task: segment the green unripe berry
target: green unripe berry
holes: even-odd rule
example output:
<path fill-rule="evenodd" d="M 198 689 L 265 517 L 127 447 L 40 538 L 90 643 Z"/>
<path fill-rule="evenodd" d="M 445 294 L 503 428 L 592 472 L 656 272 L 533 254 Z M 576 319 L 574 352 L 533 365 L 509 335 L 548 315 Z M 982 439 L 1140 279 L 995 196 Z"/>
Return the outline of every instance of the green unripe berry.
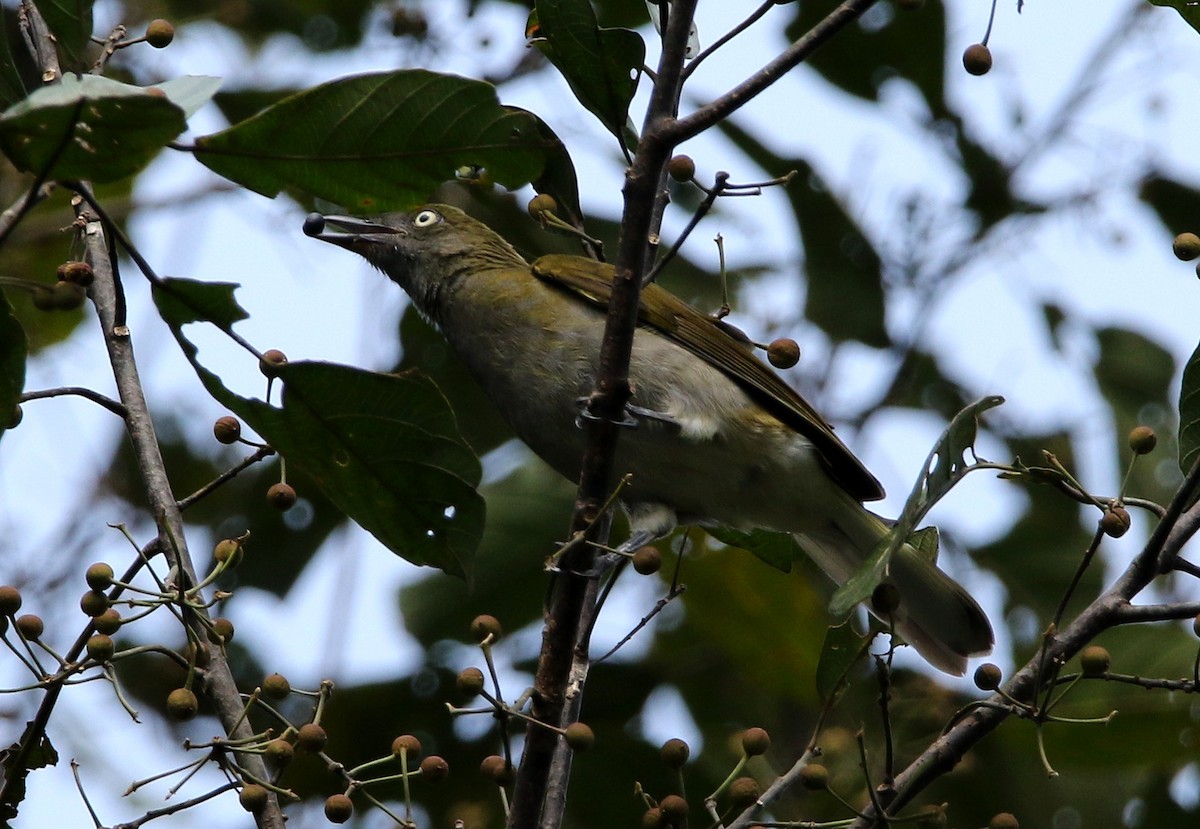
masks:
<path fill-rule="evenodd" d="M 476 696 L 483 690 L 485 683 L 485 679 L 481 670 L 475 667 L 469 667 L 460 672 L 456 678 L 456 687 L 460 694 L 468 698 Z"/>
<path fill-rule="evenodd" d="M 173 40 L 175 33 L 174 27 L 168 20 L 162 19 L 154 19 L 148 24 L 145 36 L 146 42 L 154 48 L 161 49 L 169 45 Z"/>
<path fill-rule="evenodd" d="M 10 585 L 0 586 L 0 615 L 7 616 L 13 616 L 22 604 L 22 597 L 18 588 Z"/>
<path fill-rule="evenodd" d="M 110 636 L 103 634 L 94 634 L 87 640 L 86 649 L 88 656 L 98 662 L 106 662 L 110 660 L 115 652 L 115 645 Z"/>
<path fill-rule="evenodd" d="M 333 823 L 345 823 L 353 816 L 353 805 L 351 800 L 346 794 L 334 794 L 327 798 L 324 805 L 324 812 L 328 820 Z"/>
<path fill-rule="evenodd" d="M 644 546 L 636 551 L 631 558 L 632 565 L 635 571 L 642 575 L 650 575 L 658 572 L 661 567 L 661 554 L 658 549 L 652 546 Z"/>
<path fill-rule="evenodd" d="M 574 751 L 585 751 L 589 749 L 594 745 L 595 737 L 593 730 L 588 726 L 581 722 L 576 722 L 567 726 L 564 732 L 564 738 L 568 746 Z"/>
<path fill-rule="evenodd" d="M 798 343 L 792 338 L 776 338 L 769 344 L 767 349 L 768 361 L 775 367 L 781 369 L 787 369 L 796 365 L 799 361 L 801 352 Z"/>
<path fill-rule="evenodd" d="M 684 740 L 677 738 L 671 738 L 664 742 L 660 750 L 660 756 L 664 764 L 669 768 L 676 770 L 682 768 L 690 757 L 690 747 Z"/>
<path fill-rule="evenodd" d="M 301 749 L 313 753 L 323 750 L 329 738 L 324 728 L 314 723 L 307 723 L 298 728 L 296 746 Z"/>
<path fill-rule="evenodd" d="M 1138 455 L 1146 455 L 1153 451 L 1157 444 L 1157 436 L 1154 430 L 1147 426 L 1137 426 L 1131 430 L 1128 436 L 1128 443 L 1132 451 Z"/>
<path fill-rule="evenodd" d="M 269 792 L 264 786 L 251 783 L 244 785 L 239 794 L 239 802 L 243 809 L 252 813 L 259 813 L 265 808 L 269 801 Z"/>
<path fill-rule="evenodd" d="M 799 777 L 801 784 L 806 790 L 813 791 L 827 790 L 829 781 L 829 773 L 827 769 L 823 764 L 811 763 L 801 769 Z"/>
<path fill-rule="evenodd" d="M 752 727 L 744 731 L 741 736 L 741 743 L 743 751 L 747 757 L 757 756 L 765 753 L 768 749 L 771 742 L 770 737 L 767 731 L 759 727 Z"/>
<path fill-rule="evenodd" d="M 1200 257 L 1200 236 L 1192 232 L 1183 232 L 1176 236 L 1173 242 L 1172 247 L 1175 256 L 1182 261 L 1190 261 Z"/>
<path fill-rule="evenodd" d="M 93 618 L 100 616 L 109 606 L 108 599 L 105 593 L 98 590 L 88 590 L 81 596 L 79 604 L 80 608 L 84 614 Z"/>
<path fill-rule="evenodd" d="M 1000 685 L 1003 677 L 1002 672 L 999 666 L 992 663 L 982 663 L 976 670 L 974 674 L 974 682 L 979 689 L 986 691 L 995 691 Z"/>
<path fill-rule="evenodd" d="M 1108 650 L 1102 646 L 1092 645 L 1087 647 L 1081 652 L 1080 659 L 1082 671 L 1085 676 L 1092 677 L 1100 676 L 1107 672 L 1111 664 L 1111 656 Z"/>
<path fill-rule="evenodd" d="M 475 617 L 470 624 L 470 631 L 473 638 L 478 642 L 482 642 L 490 635 L 493 641 L 500 638 L 502 634 L 502 626 L 496 617 L 486 614 L 482 614 Z"/>
<path fill-rule="evenodd" d="M 99 591 L 106 590 L 113 582 L 114 572 L 111 566 L 103 562 L 98 562 L 89 566 L 85 574 L 85 579 L 87 583 L 92 590 Z"/>
<path fill-rule="evenodd" d="M 430 755 L 422 760 L 419 766 L 419 770 L 422 778 L 432 783 L 439 782 L 447 777 L 449 773 L 449 767 L 447 761 L 439 755 Z"/>
<path fill-rule="evenodd" d="M 992 56 L 987 46 L 981 43 L 976 43 L 967 47 L 962 58 L 964 67 L 969 74 L 976 76 L 986 75 L 992 67 Z"/>
<path fill-rule="evenodd" d="M 191 689 L 185 687 L 175 689 L 167 697 L 167 712 L 170 717 L 178 721 L 188 721 L 195 717 L 198 710 L 198 699 Z"/>

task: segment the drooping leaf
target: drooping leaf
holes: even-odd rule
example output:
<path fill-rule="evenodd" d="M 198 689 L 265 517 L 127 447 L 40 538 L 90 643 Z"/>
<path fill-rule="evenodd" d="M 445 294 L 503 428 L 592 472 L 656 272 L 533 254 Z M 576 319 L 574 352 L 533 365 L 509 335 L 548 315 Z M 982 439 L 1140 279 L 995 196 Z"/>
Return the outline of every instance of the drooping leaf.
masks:
<path fill-rule="evenodd" d="M 579 193 L 578 182 L 573 162 L 564 144 L 545 122 L 530 113 L 526 113 L 536 120 L 539 132 L 548 145 L 545 165 L 541 174 L 532 183 L 537 193 L 551 195 L 558 204 L 560 217 L 577 227 L 583 227 L 583 216 L 579 201 Z"/>
<path fill-rule="evenodd" d="M 126 177 L 140 170 L 171 140 L 185 130 L 187 113 L 209 99 L 220 81 L 205 77 L 178 78 L 158 85 L 157 92 L 94 75 L 65 76 L 60 83 L 41 88 L 0 115 L 0 148 L 19 169 L 55 179 L 81 179 L 105 183 Z"/>
<path fill-rule="evenodd" d="M 428 379 L 418 374 L 384 375 L 324 362 L 292 362 L 278 372 L 284 389 L 281 408 L 233 393 L 197 359 L 197 349 L 182 333 L 183 324 L 207 321 L 226 331 L 245 314 L 233 299 L 233 286 L 170 278 L 154 285 L 155 302 L 209 393 L 252 426 L 290 465 L 302 470 L 341 509 L 395 553 L 415 564 L 435 566 L 452 575 L 469 578 L 472 558 L 482 533 L 484 506 L 476 490 L 482 472 L 474 454 L 459 437 L 454 417 L 443 396 Z"/>
<path fill-rule="evenodd" d="M 93 30 L 93 0 L 39 0 L 37 6 L 54 37 L 70 69 L 83 69 L 82 60 Z"/>
<path fill-rule="evenodd" d="M 198 159 L 219 174 L 271 198 L 286 188 L 295 188 L 361 213 L 410 208 L 422 203 L 439 184 L 454 179 L 458 168 L 482 169 L 497 182 L 513 190 L 539 177 L 555 143 L 542 136 L 537 119 L 524 111 L 501 106 L 493 86 L 484 82 L 421 70 L 404 70 L 343 78 L 293 95 L 227 130 L 198 139 L 193 150 Z"/>
<path fill-rule="evenodd" d="M 638 33 L 625 29 L 607 29 L 599 27 L 589 0 L 536 0 L 537 38 L 534 42 L 561 72 L 579 101 L 619 140 L 626 141 L 629 105 L 635 92 L 645 57 L 645 46 Z"/>
<path fill-rule="evenodd" d="M 1153 5 L 1174 8 L 1190 26 L 1200 32 L 1200 8 L 1191 0 L 1149 0 Z"/>
<path fill-rule="evenodd" d="M 769 565 L 785 573 L 790 572 L 794 561 L 804 553 L 801 547 L 789 533 L 767 531 L 759 529 L 744 531 L 728 527 L 705 527 L 707 533 L 722 543 L 748 551 Z"/>
<path fill-rule="evenodd" d="M 44 725 L 30 721 L 26 726 L 21 738 L 22 742 L 37 735 L 37 742 L 28 752 L 18 767 L 17 760 L 19 743 L 0 751 L 0 765 L 5 781 L 5 799 L 0 804 L 0 821 L 7 823 L 8 819 L 15 817 L 26 794 L 25 780 L 29 772 L 59 763 L 59 755 L 44 732 Z"/>
<path fill-rule="evenodd" d="M 817 693 L 822 704 L 829 705 L 844 690 L 849 672 L 862 656 L 868 639 L 854 630 L 850 619 L 840 624 L 828 627 L 816 673 Z"/>
<path fill-rule="evenodd" d="M 1179 401 L 1179 463 L 1181 470 L 1185 475 L 1190 472 L 1200 454 L 1200 346 L 1198 346 L 1189 359 L 1184 369 Z"/>
<path fill-rule="evenodd" d="M 0 292 L 0 437 L 11 423 L 24 385 L 25 369 L 28 347 L 24 331 L 13 313 L 10 305 L 4 295 Z"/>

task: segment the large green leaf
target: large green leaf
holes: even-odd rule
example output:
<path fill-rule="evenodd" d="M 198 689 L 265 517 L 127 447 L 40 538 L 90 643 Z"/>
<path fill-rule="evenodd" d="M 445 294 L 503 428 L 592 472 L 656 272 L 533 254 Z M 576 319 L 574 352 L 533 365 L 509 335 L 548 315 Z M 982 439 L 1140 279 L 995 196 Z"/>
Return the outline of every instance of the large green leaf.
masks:
<path fill-rule="evenodd" d="M 539 37 L 535 42 L 564 76 L 577 98 L 618 140 L 625 141 L 627 135 L 628 109 L 637 87 L 645 57 L 645 44 L 637 33 L 629 30 L 600 28 L 589 0 L 536 0 L 535 12 Z"/>
<path fill-rule="evenodd" d="M 458 168 L 482 168 L 497 182 L 511 189 L 527 184 L 540 175 L 555 143 L 543 136 L 535 115 L 500 105 L 492 84 L 419 69 L 347 77 L 295 94 L 227 130 L 198 139 L 193 149 L 198 159 L 219 174 L 271 198 L 286 188 L 295 188 L 361 213 L 410 208 L 423 202 L 440 183 L 455 178 Z"/>
<path fill-rule="evenodd" d="M 234 285 L 171 279 L 155 284 L 154 300 L 209 393 L 249 423 L 290 465 L 302 470 L 341 509 L 395 553 L 415 564 L 435 566 L 450 574 L 467 577 L 484 526 L 484 503 L 475 490 L 482 472 L 473 451 L 460 439 L 452 412 L 432 382 L 417 373 L 385 375 L 327 363 L 311 362 L 288 363 L 278 373 L 284 388 L 281 408 L 234 394 L 197 359 L 197 348 L 182 334 L 183 325 L 204 320 L 228 332 L 233 323 L 246 316 L 233 297 Z"/>
<path fill-rule="evenodd" d="M 24 385 L 25 367 L 28 347 L 24 332 L 5 296 L 0 292 L 0 435 L 8 428 Z"/>
<path fill-rule="evenodd" d="M 1198 346 L 1189 359 L 1184 369 L 1179 401 L 1179 465 L 1185 475 L 1189 472 L 1200 454 L 1200 346 Z"/>
<path fill-rule="evenodd" d="M 61 52 L 70 68 L 83 69 L 83 57 L 93 30 L 92 0 L 39 0 L 36 5 L 54 36 Z"/>
<path fill-rule="evenodd" d="M 213 95 L 220 82 L 215 78 L 201 77 L 178 78 L 151 89 L 125 84 L 101 76 L 87 75 L 79 77 L 66 75 L 60 83 L 42 87 L 0 115 L 0 148 L 19 169 L 55 179 L 82 179 L 104 183 L 130 176 L 145 166 L 164 146 L 186 128 L 186 116 Z"/>

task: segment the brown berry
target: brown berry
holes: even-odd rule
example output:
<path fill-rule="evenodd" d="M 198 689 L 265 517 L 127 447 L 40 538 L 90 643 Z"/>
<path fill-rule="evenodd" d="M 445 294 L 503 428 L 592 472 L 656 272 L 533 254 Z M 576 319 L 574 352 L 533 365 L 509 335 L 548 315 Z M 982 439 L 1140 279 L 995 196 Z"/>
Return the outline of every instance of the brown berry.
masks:
<path fill-rule="evenodd" d="M 422 760 L 419 766 L 422 778 L 432 783 L 439 782 L 447 777 L 449 773 L 449 765 L 445 759 L 436 755 L 430 755 Z"/>
<path fill-rule="evenodd" d="M 280 511 L 286 511 L 295 505 L 298 497 L 295 489 L 288 484 L 282 482 L 272 485 L 267 492 L 267 499 L 269 504 Z"/>
<path fill-rule="evenodd" d="M 188 721 L 195 717 L 198 709 L 198 699 L 191 689 L 184 687 L 173 690 L 168 696 L 166 705 L 168 715 L 173 719 L 180 721 Z"/>
<path fill-rule="evenodd" d="M 556 200 L 551 196 L 547 194 L 538 194 L 529 201 L 527 208 L 530 216 L 536 220 L 541 221 L 543 212 L 556 215 L 558 211 L 558 206 Z"/>
<path fill-rule="evenodd" d="M 283 767 L 290 763 L 294 756 L 294 748 L 291 743 L 279 737 L 268 742 L 265 747 L 265 756 L 277 767 Z"/>
<path fill-rule="evenodd" d="M 1000 685 L 1003 677 L 1002 672 L 999 666 L 993 663 L 982 663 L 976 670 L 974 674 L 974 682 L 979 689 L 986 691 L 995 691 Z"/>
<path fill-rule="evenodd" d="M 476 696 L 483 690 L 485 683 L 485 679 L 481 670 L 475 667 L 469 667 L 460 672 L 456 678 L 456 687 L 460 694 L 468 698 Z"/>
<path fill-rule="evenodd" d="M 989 822 L 988 829 L 1019 829 L 1019 823 L 1013 814 L 1005 812 L 994 815 Z"/>
<path fill-rule="evenodd" d="M 265 376 L 269 378 L 274 378 L 278 376 L 281 368 L 288 363 L 288 359 L 283 351 L 276 349 L 270 349 L 262 354 L 259 363 L 260 372 Z"/>
<path fill-rule="evenodd" d="M 690 156 L 683 154 L 672 156 L 667 165 L 667 173 L 674 180 L 678 182 L 687 182 L 692 180 L 695 176 L 696 168 L 694 161 Z"/>
<path fill-rule="evenodd" d="M 871 607 L 874 612 L 885 619 L 890 617 L 899 608 L 901 599 L 899 590 L 895 585 L 888 582 L 883 582 L 874 589 L 871 596 Z"/>
<path fill-rule="evenodd" d="M 734 808 L 743 809 L 757 801 L 761 793 L 760 785 L 753 777 L 739 777 L 733 781 L 729 789 L 729 798 Z"/>
<path fill-rule="evenodd" d="M 223 539 L 214 546 L 213 555 L 214 562 L 235 566 L 241 561 L 243 553 L 241 543 L 235 539 Z"/>
<path fill-rule="evenodd" d="M 229 445 L 238 441 L 241 435 L 241 425 L 239 420 L 235 416 L 227 415 L 219 418 L 214 422 L 213 429 L 214 436 L 217 441 L 223 444 Z"/>
<path fill-rule="evenodd" d="M 90 286 L 94 280 L 94 273 L 91 265 L 84 261 L 71 261 L 59 266 L 58 275 L 60 281 L 67 281 L 84 288 Z"/>
<path fill-rule="evenodd" d="M 406 734 L 396 737 L 393 741 L 391 747 L 391 751 L 394 757 L 399 758 L 404 753 L 409 760 L 415 760 L 420 756 L 422 748 L 420 741 L 415 736 Z"/>
<path fill-rule="evenodd" d="M 642 814 L 641 826 L 645 829 L 658 829 L 663 825 L 664 817 L 661 808 L 657 807 L 652 807 Z"/>
<path fill-rule="evenodd" d="M 147 43 L 153 47 L 159 49 L 164 48 L 170 44 L 173 40 L 175 33 L 174 27 L 168 20 L 162 19 L 154 19 L 148 24 L 145 36 Z"/>
<path fill-rule="evenodd" d="M 478 642 L 482 642 L 490 635 L 493 641 L 500 638 L 502 634 L 502 628 L 500 623 L 496 617 L 486 614 L 482 614 L 474 618 L 470 625 L 470 631 L 473 638 Z"/>
<path fill-rule="evenodd" d="M 15 429 L 22 422 L 24 414 L 23 409 L 18 403 L 14 408 L 6 423 L 3 424 L 0 428 L 7 429 Z"/>
<path fill-rule="evenodd" d="M 480 770 L 483 775 L 499 786 L 506 786 L 512 783 L 515 772 L 502 756 L 496 755 L 490 755 L 481 762 Z"/>
<path fill-rule="evenodd" d="M 122 621 L 120 614 L 116 609 L 110 607 L 98 616 L 93 618 L 93 626 L 97 632 L 111 636 L 120 628 Z"/>
<path fill-rule="evenodd" d="M 1131 519 L 1127 510 L 1120 506 L 1106 508 L 1099 522 L 1100 529 L 1106 534 L 1114 538 L 1120 538 L 1127 532 L 1131 524 Z"/>
<path fill-rule="evenodd" d="M 770 343 L 767 349 L 768 361 L 778 369 L 787 369 L 793 367 L 800 361 L 800 349 L 798 343 L 792 338 L 777 338 Z"/>
<path fill-rule="evenodd" d="M 10 585 L 0 586 L 0 615 L 7 616 L 13 616 L 22 604 L 22 598 L 19 589 Z"/>
<path fill-rule="evenodd" d="M 987 46 L 981 43 L 976 43 L 967 47 L 962 58 L 964 67 L 969 74 L 976 76 L 986 75 L 992 67 L 992 56 Z"/>
<path fill-rule="evenodd" d="M 258 784 L 250 783 L 243 786 L 239 794 L 239 803 L 246 812 L 256 813 L 261 812 L 267 805 L 269 801 L 269 791 L 263 786 Z"/>
<path fill-rule="evenodd" d="M 273 700 L 281 700 L 285 698 L 290 694 L 291 690 L 290 684 L 286 677 L 281 674 L 276 672 L 265 677 L 262 683 L 262 690 L 264 695 Z"/>
<path fill-rule="evenodd" d="M 752 727 L 744 731 L 741 736 L 741 743 L 743 751 L 747 757 L 751 757 L 763 754 L 768 750 L 771 742 L 768 732 L 764 729 L 757 727 Z"/>
<path fill-rule="evenodd" d="M 1137 426 L 1131 430 L 1128 436 L 1128 443 L 1132 451 L 1138 455 L 1146 455 L 1153 451 L 1157 444 L 1157 436 L 1154 430 L 1147 426 Z"/>
<path fill-rule="evenodd" d="M 806 790 L 813 791 L 820 791 L 828 788 L 829 777 L 829 773 L 827 769 L 824 765 L 816 763 L 810 763 L 802 768 L 799 776 L 801 784 Z"/>
<path fill-rule="evenodd" d="M 84 614 L 93 618 L 97 617 L 103 613 L 109 606 L 108 599 L 105 593 L 97 590 L 88 590 L 81 596 L 79 604 L 80 608 Z"/>
<path fill-rule="evenodd" d="M 219 617 L 212 620 L 212 629 L 209 634 L 209 639 L 215 644 L 223 645 L 229 643 L 233 639 L 235 631 L 234 624 L 228 619 L 223 617 Z"/>
<path fill-rule="evenodd" d="M 672 826 L 679 825 L 682 821 L 686 820 L 689 808 L 685 799 L 678 795 L 672 794 L 662 798 L 659 803 L 665 822 Z"/>
<path fill-rule="evenodd" d="M 1173 251 L 1175 256 L 1182 261 L 1190 261 L 1200 257 L 1200 236 L 1192 232 L 1183 232 L 1176 236 L 1172 245 Z"/>
<path fill-rule="evenodd" d="M 100 591 L 110 587 L 114 576 L 114 572 L 111 566 L 103 562 L 98 562 L 89 566 L 85 573 L 85 579 L 87 583 L 93 590 Z"/>
<path fill-rule="evenodd" d="M 658 572 L 661 567 L 662 560 L 660 551 L 656 548 L 652 546 L 645 546 L 635 551 L 631 558 L 632 565 L 635 571 L 642 575 L 651 575 Z"/>
<path fill-rule="evenodd" d="M 306 723 L 299 728 L 297 732 L 296 746 L 301 749 L 313 753 L 317 753 L 325 747 L 328 737 L 324 728 L 314 723 Z"/>
<path fill-rule="evenodd" d="M 581 722 L 576 722 L 567 726 L 564 732 L 564 738 L 568 746 L 574 751 L 585 751 L 589 749 L 594 745 L 595 737 L 593 730 L 588 726 Z"/>
<path fill-rule="evenodd" d="M 660 756 L 664 764 L 669 768 L 677 770 L 685 765 L 690 755 L 690 747 L 684 740 L 677 738 L 671 738 L 664 742 L 660 750 Z"/>
<path fill-rule="evenodd" d="M 110 660 L 115 652 L 115 645 L 110 636 L 98 633 L 91 636 L 87 641 L 86 648 L 89 657 L 98 662 L 106 662 Z"/>
<path fill-rule="evenodd" d="M 34 613 L 26 613 L 17 617 L 17 628 L 23 636 L 31 642 L 35 642 L 42 637 L 42 633 L 46 632 L 46 625 L 40 616 Z"/>
<path fill-rule="evenodd" d="M 1080 656 L 1080 662 L 1083 674 L 1089 677 L 1095 677 L 1100 676 L 1107 672 L 1111 664 L 1111 656 L 1108 650 L 1102 646 L 1092 645 L 1083 649 Z"/>
<path fill-rule="evenodd" d="M 333 823 L 345 823 L 353 816 L 353 805 L 351 800 L 346 794 L 334 794 L 327 798 L 324 805 L 324 812 L 328 820 Z"/>

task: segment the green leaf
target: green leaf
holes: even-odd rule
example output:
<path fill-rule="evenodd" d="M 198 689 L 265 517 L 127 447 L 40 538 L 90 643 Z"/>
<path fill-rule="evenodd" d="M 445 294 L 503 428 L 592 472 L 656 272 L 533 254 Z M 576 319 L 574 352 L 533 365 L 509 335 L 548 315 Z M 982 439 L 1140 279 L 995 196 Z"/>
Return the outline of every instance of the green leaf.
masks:
<path fill-rule="evenodd" d="M 553 196 L 559 207 L 560 217 L 578 227 L 582 227 L 583 215 L 579 200 L 579 193 L 577 177 L 573 162 L 565 146 L 553 131 L 539 118 L 529 113 L 536 121 L 540 133 L 548 145 L 545 165 L 540 176 L 532 182 L 537 193 Z"/>
<path fill-rule="evenodd" d="M 1148 0 L 1152 4 L 1158 6 L 1174 8 L 1190 26 L 1200 32 L 1200 8 L 1195 4 L 1194 0 Z"/>
<path fill-rule="evenodd" d="M 37 6 L 70 67 L 82 69 L 84 54 L 93 30 L 92 0 L 39 0 Z"/>
<path fill-rule="evenodd" d="M 4 295 L 0 292 L 0 437 L 8 427 L 24 386 L 25 370 L 28 346 L 24 332 Z"/>
<path fill-rule="evenodd" d="M 1190 472 L 1200 454 L 1200 346 L 1198 346 L 1189 359 L 1184 369 L 1179 400 L 1179 465 L 1185 475 Z"/>
<path fill-rule="evenodd" d="M 841 624 L 828 627 L 816 673 L 816 683 L 818 696 L 824 705 L 828 705 L 838 697 L 846 686 L 848 674 L 861 657 L 869 639 L 853 630 L 852 623 L 848 620 Z"/>
<path fill-rule="evenodd" d="M 758 529 L 747 531 L 721 526 L 704 528 L 707 533 L 724 544 L 748 551 L 767 564 L 785 573 L 790 572 L 794 561 L 803 555 L 803 550 L 791 534 Z"/>
<path fill-rule="evenodd" d="M 917 530 L 910 535 L 909 542 L 920 558 L 933 564 L 937 562 L 939 550 L 939 531 L 937 527 L 931 526 Z"/>
<path fill-rule="evenodd" d="M 347 77 L 295 94 L 227 130 L 198 139 L 193 150 L 198 160 L 219 174 L 271 198 L 286 188 L 295 188 L 361 213 L 410 208 L 422 203 L 439 184 L 453 179 L 460 167 L 482 168 L 497 182 L 512 190 L 538 178 L 555 143 L 542 136 L 537 119 L 524 111 L 501 106 L 491 84 L 419 69 Z"/>
<path fill-rule="evenodd" d="M 100 76 L 86 75 L 78 78 L 66 75 L 60 83 L 41 88 L 0 115 L 0 147 L 19 169 L 55 179 L 81 179 L 105 183 L 126 177 L 140 170 L 169 142 L 186 128 L 186 108 L 195 108 L 216 90 L 217 79 L 201 77 L 176 79 L 159 85 L 157 93 Z"/>
<path fill-rule="evenodd" d="M 829 611 L 831 615 L 838 617 L 844 616 L 859 603 L 869 598 L 876 587 L 881 583 L 887 572 L 887 568 L 893 546 L 892 541 L 893 536 L 889 535 L 876 544 L 867 558 L 855 571 L 851 576 L 834 594 L 829 603 Z"/>
<path fill-rule="evenodd" d="M 589 0 L 536 0 L 537 32 L 543 37 L 533 41 L 561 72 L 579 101 L 620 141 L 626 141 L 629 105 L 635 93 L 645 58 L 645 44 L 637 33 L 629 30 L 600 28 Z"/>
<path fill-rule="evenodd" d="M 484 503 L 475 489 L 482 473 L 478 460 L 459 435 L 452 411 L 433 383 L 415 372 L 389 376 L 321 362 L 293 362 L 281 367 L 278 377 L 284 388 L 281 407 L 236 395 L 197 360 L 197 349 L 182 333 L 182 325 L 205 320 L 228 332 L 233 322 L 246 316 L 233 299 L 234 286 L 171 278 L 153 285 L 156 304 L 208 392 L 243 419 L 286 459 L 289 468 L 297 468 L 314 481 L 332 502 L 394 552 L 414 564 L 435 566 L 452 575 L 468 577 L 484 524 Z"/>

